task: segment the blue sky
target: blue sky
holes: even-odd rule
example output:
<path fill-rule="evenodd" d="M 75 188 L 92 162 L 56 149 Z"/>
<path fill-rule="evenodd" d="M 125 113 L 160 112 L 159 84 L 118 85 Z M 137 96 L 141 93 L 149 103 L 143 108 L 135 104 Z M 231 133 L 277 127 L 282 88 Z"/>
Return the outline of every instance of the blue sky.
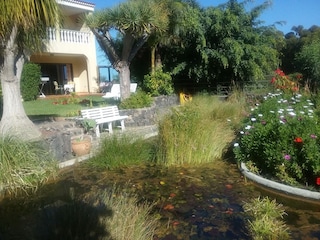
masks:
<path fill-rule="evenodd" d="M 314 25 L 320 26 L 320 0 L 269 0 L 271 3 L 270 7 L 266 10 L 263 13 L 260 17 L 260 20 L 264 21 L 264 25 L 271 25 L 276 22 L 283 21 L 286 23 L 283 25 L 276 25 L 277 29 L 278 29 L 284 33 L 290 32 L 292 27 L 300 25 L 307 29 Z M 126 0 L 85 0 L 96 5 L 95 10 L 104 8 L 111 7 Z M 217 6 L 228 1 L 226 0 L 197 0 L 200 6 L 204 7 L 213 6 Z M 247 4 L 247 8 L 251 8 L 260 4 L 268 0 L 253 0 Z M 98 64 L 100 65 L 105 64 L 101 57 L 101 53 L 98 53 Z"/>
<path fill-rule="evenodd" d="M 285 33 L 289 33 L 293 26 L 301 25 L 305 28 L 309 28 L 313 25 L 317 25 L 320 26 L 320 0 L 269 0 L 271 3 L 270 7 L 261 15 L 261 20 L 265 21 L 265 25 L 269 25 L 274 23 L 278 21 L 286 21 L 286 24 L 282 26 L 277 26 L 278 29 Z M 125 0 L 86 0 L 93 3 L 96 5 L 96 9 L 99 9 L 116 5 Z M 227 2 L 227 0 L 197 0 L 199 4 L 203 7 L 214 6 Z M 252 7 L 260 4 L 268 0 L 253 0 L 246 6 Z"/>

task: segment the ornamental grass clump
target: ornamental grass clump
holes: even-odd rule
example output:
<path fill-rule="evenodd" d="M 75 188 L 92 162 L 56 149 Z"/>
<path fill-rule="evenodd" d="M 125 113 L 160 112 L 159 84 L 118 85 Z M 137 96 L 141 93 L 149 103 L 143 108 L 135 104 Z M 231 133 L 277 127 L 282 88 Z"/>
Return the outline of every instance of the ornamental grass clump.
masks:
<path fill-rule="evenodd" d="M 157 160 L 166 165 L 197 164 L 212 162 L 222 157 L 228 145 L 235 137 L 233 127 L 240 121 L 243 107 L 240 102 L 236 102 L 220 101 L 216 96 L 203 95 L 193 96 L 191 101 L 177 108 L 173 109 L 171 113 L 164 117 L 159 124 Z"/>
<path fill-rule="evenodd" d="M 236 158 L 239 162 L 249 162 L 259 169 L 260 174 L 288 184 L 299 185 L 316 185 L 316 180 L 320 175 L 320 129 L 318 116 L 314 114 L 315 110 L 313 102 L 305 96 L 297 94 L 286 95 L 279 91 L 277 94 L 269 94 L 265 97 L 263 102 L 253 107 L 250 116 L 244 121 L 244 125 L 239 133 L 239 138 L 237 143 L 235 143 L 234 151 Z"/>
<path fill-rule="evenodd" d="M 4 192 L 10 194 L 16 194 L 22 191 L 26 192 L 35 191 L 38 187 L 49 179 L 55 176 L 58 170 L 56 161 L 50 156 L 46 150 L 42 148 L 39 144 L 26 142 L 7 137 L 8 138 L 0 138 L 0 192 Z"/>

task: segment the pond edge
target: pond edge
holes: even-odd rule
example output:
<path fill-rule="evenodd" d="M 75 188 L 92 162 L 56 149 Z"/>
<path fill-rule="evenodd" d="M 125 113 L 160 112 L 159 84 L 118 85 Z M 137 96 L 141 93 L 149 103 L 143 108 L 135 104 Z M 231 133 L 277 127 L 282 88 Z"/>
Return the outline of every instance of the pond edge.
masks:
<path fill-rule="evenodd" d="M 320 200 L 320 192 L 316 192 L 304 189 L 294 187 L 290 186 L 280 183 L 269 180 L 264 178 L 249 171 L 245 164 L 246 163 L 241 162 L 239 168 L 241 172 L 245 177 L 258 184 L 268 188 L 292 195 L 302 198 L 316 200 Z"/>

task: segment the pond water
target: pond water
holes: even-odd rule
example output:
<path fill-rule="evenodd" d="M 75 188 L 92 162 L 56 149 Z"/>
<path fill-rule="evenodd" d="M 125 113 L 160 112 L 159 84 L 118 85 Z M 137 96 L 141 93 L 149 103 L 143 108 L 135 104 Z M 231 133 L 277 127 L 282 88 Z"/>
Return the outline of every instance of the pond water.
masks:
<path fill-rule="evenodd" d="M 156 202 L 153 213 L 158 215 L 161 223 L 156 232 L 155 240 L 170 240 L 181 239 L 185 240 L 208 239 L 226 240 L 237 239 L 250 239 L 246 228 L 247 218 L 242 208 L 243 202 L 262 195 L 269 195 L 273 197 L 271 193 L 259 188 L 244 179 L 235 164 L 221 161 L 213 164 L 208 164 L 197 167 L 190 166 L 165 168 L 154 165 L 148 165 L 129 167 L 113 170 L 97 171 L 89 170 L 84 164 L 64 169 L 57 180 L 38 190 L 37 194 L 26 197 L 2 199 L 0 203 L 0 239 L 27 239 L 31 230 L 38 221 L 36 214 L 40 208 L 61 202 L 70 200 L 70 191 L 77 196 L 83 195 L 103 189 L 116 183 L 120 185 L 126 185 L 132 188 L 143 201 Z M 287 215 L 285 219 L 291 233 L 292 239 L 311 240 L 320 238 L 320 204 L 302 202 L 276 195 L 278 202 L 283 202 Z"/>

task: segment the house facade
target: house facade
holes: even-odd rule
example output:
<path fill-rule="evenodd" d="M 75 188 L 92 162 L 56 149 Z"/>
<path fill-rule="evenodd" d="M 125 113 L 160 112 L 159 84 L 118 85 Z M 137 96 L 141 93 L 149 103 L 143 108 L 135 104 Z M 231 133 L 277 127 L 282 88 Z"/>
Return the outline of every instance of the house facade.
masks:
<path fill-rule="evenodd" d="M 57 94 L 57 84 L 59 88 L 59 93 L 71 92 L 82 93 L 91 93 L 98 92 L 99 88 L 97 69 L 97 65 L 95 39 L 93 34 L 88 27 L 85 26 L 82 19 L 85 15 L 94 12 L 94 4 L 77 0 L 56 0 L 61 9 L 63 19 L 62 22 L 62 27 L 54 27 L 48 28 L 48 39 L 47 48 L 44 52 L 32 55 L 30 61 L 41 65 L 42 83 L 42 91 L 44 95 Z"/>

